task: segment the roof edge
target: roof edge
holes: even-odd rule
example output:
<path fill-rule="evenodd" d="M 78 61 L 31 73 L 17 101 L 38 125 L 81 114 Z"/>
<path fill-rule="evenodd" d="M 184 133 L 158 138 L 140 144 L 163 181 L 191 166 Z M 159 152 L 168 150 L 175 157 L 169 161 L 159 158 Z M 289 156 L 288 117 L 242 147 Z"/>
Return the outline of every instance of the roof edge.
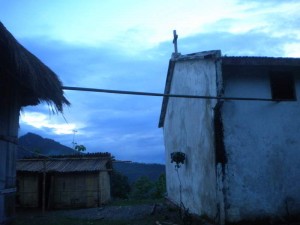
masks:
<path fill-rule="evenodd" d="M 221 56 L 221 50 L 212 50 L 210 51 L 206 51 L 189 54 L 184 55 L 178 54 L 173 54 L 169 62 L 168 70 L 166 80 L 164 94 L 170 94 L 171 86 L 175 65 L 177 61 L 197 60 L 206 59 L 219 59 Z M 164 126 L 165 114 L 166 116 L 168 101 L 169 101 L 169 97 L 165 96 L 163 99 L 162 103 L 160 116 L 158 125 L 158 129 Z"/>

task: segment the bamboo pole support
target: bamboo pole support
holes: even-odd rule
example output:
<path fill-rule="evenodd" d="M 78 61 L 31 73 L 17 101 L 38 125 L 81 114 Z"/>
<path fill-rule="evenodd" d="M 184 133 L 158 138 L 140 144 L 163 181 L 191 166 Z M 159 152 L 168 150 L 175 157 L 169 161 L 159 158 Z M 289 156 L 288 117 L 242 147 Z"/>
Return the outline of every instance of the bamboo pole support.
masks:
<path fill-rule="evenodd" d="M 42 191 L 42 210 L 43 214 L 45 213 L 46 199 L 46 161 L 44 158 L 43 163 L 43 176 Z"/>

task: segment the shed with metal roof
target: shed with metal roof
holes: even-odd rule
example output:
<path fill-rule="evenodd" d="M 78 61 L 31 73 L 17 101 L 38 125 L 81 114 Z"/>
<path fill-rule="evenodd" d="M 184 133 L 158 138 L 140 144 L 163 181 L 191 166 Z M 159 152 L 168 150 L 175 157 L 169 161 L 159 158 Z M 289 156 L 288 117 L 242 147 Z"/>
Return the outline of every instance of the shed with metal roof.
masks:
<path fill-rule="evenodd" d="M 38 158 L 22 159 L 17 162 L 17 203 L 19 207 L 41 208 L 46 209 L 73 208 L 80 208 L 97 207 L 109 201 L 111 197 L 110 190 L 110 171 L 112 170 L 111 161 L 111 157 L 88 155 L 78 156 L 74 155 L 70 156 L 45 158 Z"/>

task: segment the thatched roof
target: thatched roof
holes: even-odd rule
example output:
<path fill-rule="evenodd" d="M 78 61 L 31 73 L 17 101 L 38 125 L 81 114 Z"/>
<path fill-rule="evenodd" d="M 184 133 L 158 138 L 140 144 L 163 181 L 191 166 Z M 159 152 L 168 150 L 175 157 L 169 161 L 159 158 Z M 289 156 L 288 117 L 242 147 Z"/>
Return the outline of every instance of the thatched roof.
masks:
<path fill-rule="evenodd" d="M 62 85 L 56 74 L 36 57 L 22 46 L 4 26 L 0 21 L 0 99 L 7 101 L 12 94 L 17 96 L 20 106 L 35 105 L 39 104 L 41 102 L 46 102 L 51 105 L 54 105 L 55 109 L 62 112 L 63 108 L 63 105 L 68 105 L 70 104 L 63 94 Z"/>

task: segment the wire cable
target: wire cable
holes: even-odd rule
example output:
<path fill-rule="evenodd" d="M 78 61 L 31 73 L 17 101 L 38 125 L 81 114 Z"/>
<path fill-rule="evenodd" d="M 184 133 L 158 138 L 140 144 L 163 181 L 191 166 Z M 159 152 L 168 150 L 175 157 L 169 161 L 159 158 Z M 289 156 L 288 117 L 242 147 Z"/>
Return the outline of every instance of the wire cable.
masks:
<path fill-rule="evenodd" d="M 128 91 L 119 90 L 103 89 L 93 88 L 77 87 L 63 86 L 62 89 L 67 90 L 79 91 L 92 92 L 99 92 L 103 93 L 120 94 L 133 95 L 150 96 L 163 97 L 184 98 L 208 99 L 225 100 L 230 100 L 251 101 L 279 101 L 277 100 L 266 98 L 253 98 L 233 97 L 227 97 L 207 96 L 196 95 L 176 94 L 166 94 L 150 92 L 146 92 Z"/>

